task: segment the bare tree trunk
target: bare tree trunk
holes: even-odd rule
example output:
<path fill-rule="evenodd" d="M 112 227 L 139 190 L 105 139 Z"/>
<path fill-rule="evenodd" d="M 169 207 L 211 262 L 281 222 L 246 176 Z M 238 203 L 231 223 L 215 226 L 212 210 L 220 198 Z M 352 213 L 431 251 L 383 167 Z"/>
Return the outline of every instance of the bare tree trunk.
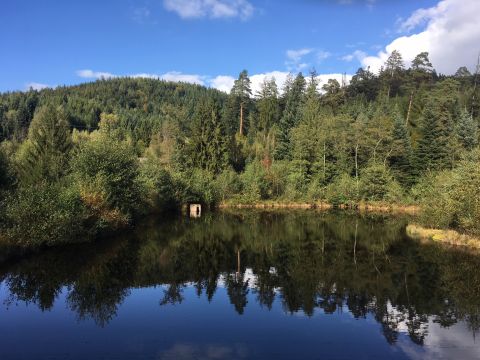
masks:
<path fill-rule="evenodd" d="M 478 76 L 480 72 L 480 53 L 477 60 L 477 65 L 475 70 L 474 85 L 472 95 L 472 101 L 471 112 L 471 116 L 473 116 L 475 99 L 476 99 L 476 94 L 477 82 Z"/>
<path fill-rule="evenodd" d="M 356 254 L 357 238 L 358 224 L 358 220 L 356 220 L 355 229 L 354 247 L 354 261 L 355 265 L 357 263 L 356 258 Z"/>
<path fill-rule="evenodd" d="M 243 135 L 243 103 L 241 103 L 240 106 L 240 126 L 239 131 L 240 135 Z"/>
<path fill-rule="evenodd" d="M 355 149 L 355 175 L 356 179 L 357 195 L 358 196 L 359 189 L 358 172 L 358 148 L 359 146 L 357 142 Z"/>
<path fill-rule="evenodd" d="M 411 111 L 411 109 L 413 101 L 414 90 L 413 89 L 410 95 L 409 103 L 406 119 L 406 123 L 404 124 L 408 125 L 410 117 Z"/>
<path fill-rule="evenodd" d="M 325 182 L 326 174 L 326 147 L 325 140 L 323 146 L 324 144 L 323 160 L 323 174 L 324 180 Z"/>
<path fill-rule="evenodd" d="M 240 274 L 240 252 L 238 248 L 237 251 L 237 273 Z"/>

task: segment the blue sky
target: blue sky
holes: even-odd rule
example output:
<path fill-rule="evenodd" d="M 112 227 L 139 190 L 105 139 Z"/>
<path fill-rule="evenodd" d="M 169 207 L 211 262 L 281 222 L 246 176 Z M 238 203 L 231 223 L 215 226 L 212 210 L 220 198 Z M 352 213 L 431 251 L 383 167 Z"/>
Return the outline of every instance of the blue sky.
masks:
<path fill-rule="evenodd" d="M 361 66 L 371 66 L 375 70 L 391 50 L 390 45 L 399 43 L 408 53 L 412 46 L 416 50 L 425 48 L 440 59 L 441 51 L 435 48 L 439 44 L 431 44 L 432 31 L 423 37 L 430 40 L 416 43 L 418 35 L 455 20 L 462 20 L 474 10 L 478 14 L 480 0 L 403 0 L 290 0 L 108 0 L 102 1 L 4 0 L 0 6 L 0 30 L 2 34 L 0 64 L 0 91 L 25 90 L 30 85 L 36 88 L 91 81 L 102 76 L 148 76 L 195 82 L 226 90 L 235 76 L 245 68 L 253 75 L 273 75 L 280 81 L 288 71 L 308 70 L 313 67 L 321 74 L 353 73 Z M 472 18 L 471 27 L 464 29 L 468 41 L 464 48 L 474 48 L 472 42 L 480 43 L 480 35 L 473 26 L 477 24 Z M 449 72 L 455 65 L 472 65 L 474 60 L 458 58 L 450 59 L 449 65 L 444 67 L 443 60 L 436 61 L 443 72 Z M 412 55 L 407 53 L 406 60 L 411 60 Z M 453 20 L 450 13 L 458 13 Z"/>

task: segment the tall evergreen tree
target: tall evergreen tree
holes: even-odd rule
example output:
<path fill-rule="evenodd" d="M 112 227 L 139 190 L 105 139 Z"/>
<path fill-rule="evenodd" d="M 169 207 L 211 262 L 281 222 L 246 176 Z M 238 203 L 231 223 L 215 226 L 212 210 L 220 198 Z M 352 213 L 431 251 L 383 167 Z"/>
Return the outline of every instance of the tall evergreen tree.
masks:
<path fill-rule="evenodd" d="M 412 163 L 412 149 L 408 132 L 405 122 L 397 109 L 394 120 L 394 124 L 392 134 L 392 152 L 388 160 L 394 176 L 402 185 L 407 186 L 411 185 L 413 182 L 414 173 Z"/>
<path fill-rule="evenodd" d="M 467 150 L 472 150 L 478 143 L 478 125 L 471 115 L 466 111 L 468 110 L 463 110 L 457 124 L 456 131 L 459 140 L 461 145 Z"/>
<path fill-rule="evenodd" d="M 257 114 L 258 121 L 256 126 L 257 130 L 264 132 L 269 130 L 272 126 L 277 124 L 279 116 L 280 111 L 278 97 L 278 91 L 276 83 L 274 78 L 269 79 L 271 80 L 265 79 L 257 96 L 257 106 L 258 116 Z"/>
<path fill-rule="evenodd" d="M 48 105 L 39 109 L 36 113 L 30 126 L 28 136 L 28 141 L 24 143 L 19 164 L 19 170 L 21 181 L 28 183 L 36 183 L 43 180 L 52 182 L 58 180 L 59 177 L 65 173 L 72 144 L 70 131 L 66 116 L 63 110 L 52 105 Z"/>
<path fill-rule="evenodd" d="M 287 82 L 285 87 L 283 96 L 285 103 L 285 107 L 279 123 L 279 127 L 277 145 L 275 157 L 278 159 L 286 159 L 290 157 L 291 148 L 290 143 L 290 130 L 297 125 L 299 118 L 299 110 L 302 104 L 306 86 L 306 82 L 302 73 L 298 73 L 295 79 Z"/>
<path fill-rule="evenodd" d="M 447 167 L 452 164 L 449 160 L 450 152 L 451 119 L 450 114 L 446 109 L 440 106 L 432 99 L 426 106 L 423 113 L 423 117 L 420 129 L 420 137 L 416 153 L 417 166 L 420 171 L 433 170 L 439 170 Z"/>
<path fill-rule="evenodd" d="M 204 99 L 201 103 L 193 119 L 191 136 L 187 143 L 186 152 L 187 163 L 194 167 L 202 168 L 214 174 L 220 173 L 228 164 L 228 149 L 229 141 L 226 136 L 220 116 L 220 110 L 218 104 L 211 99 Z"/>
<path fill-rule="evenodd" d="M 238 79 L 235 81 L 231 91 L 231 95 L 237 99 L 239 103 L 240 107 L 240 111 L 239 134 L 243 136 L 246 114 L 246 108 L 249 104 L 252 93 L 250 84 L 251 84 L 248 74 L 247 70 L 243 70 L 239 75 Z"/>

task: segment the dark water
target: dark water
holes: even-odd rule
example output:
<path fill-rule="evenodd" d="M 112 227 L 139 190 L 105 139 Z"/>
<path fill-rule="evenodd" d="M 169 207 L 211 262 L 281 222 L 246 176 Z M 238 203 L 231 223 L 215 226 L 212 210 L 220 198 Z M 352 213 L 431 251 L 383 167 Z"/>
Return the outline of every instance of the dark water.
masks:
<path fill-rule="evenodd" d="M 208 214 L 200 219 L 180 218 L 152 221 L 129 234 L 94 244 L 79 245 L 44 252 L 0 268 L 0 359 L 480 359 L 480 339 L 476 339 L 480 325 L 480 257 L 466 252 L 408 240 L 404 235 L 405 219 L 300 211 L 280 213 L 248 212 L 231 214 L 223 213 Z"/>

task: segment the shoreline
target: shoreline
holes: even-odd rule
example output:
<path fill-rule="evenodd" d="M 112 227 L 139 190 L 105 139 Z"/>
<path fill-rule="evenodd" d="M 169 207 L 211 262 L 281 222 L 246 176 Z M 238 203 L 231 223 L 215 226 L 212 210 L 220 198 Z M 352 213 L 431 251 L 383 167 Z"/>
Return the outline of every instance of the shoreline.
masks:
<path fill-rule="evenodd" d="M 417 224 L 409 224 L 406 228 L 406 235 L 415 240 L 425 240 L 440 243 L 444 245 L 448 245 L 480 250 L 480 237 L 466 234 L 462 234 L 457 231 L 449 229 L 435 229 L 421 226 Z"/>
<path fill-rule="evenodd" d="M 378 204 L 372 203 L 360 203 L 353 205 L 341 205 L 335 206 L 329 203 L 323 202 L 289 202 L 267 201 L 252 203 L 239 203 L 223 202 L 218 205 L 218 209 L 229 209 L 233 208 L 240 209 L 268 209 L 272 210 L 281 209 L 301 209 L 324 210 L 338 209 L 345 210 L 355 210 L 361 212 L 402 213 L 413 215 L 417 215 L 421 210 L 419 206 L 413 205 L 403 205 L 379 203 Z"/>

